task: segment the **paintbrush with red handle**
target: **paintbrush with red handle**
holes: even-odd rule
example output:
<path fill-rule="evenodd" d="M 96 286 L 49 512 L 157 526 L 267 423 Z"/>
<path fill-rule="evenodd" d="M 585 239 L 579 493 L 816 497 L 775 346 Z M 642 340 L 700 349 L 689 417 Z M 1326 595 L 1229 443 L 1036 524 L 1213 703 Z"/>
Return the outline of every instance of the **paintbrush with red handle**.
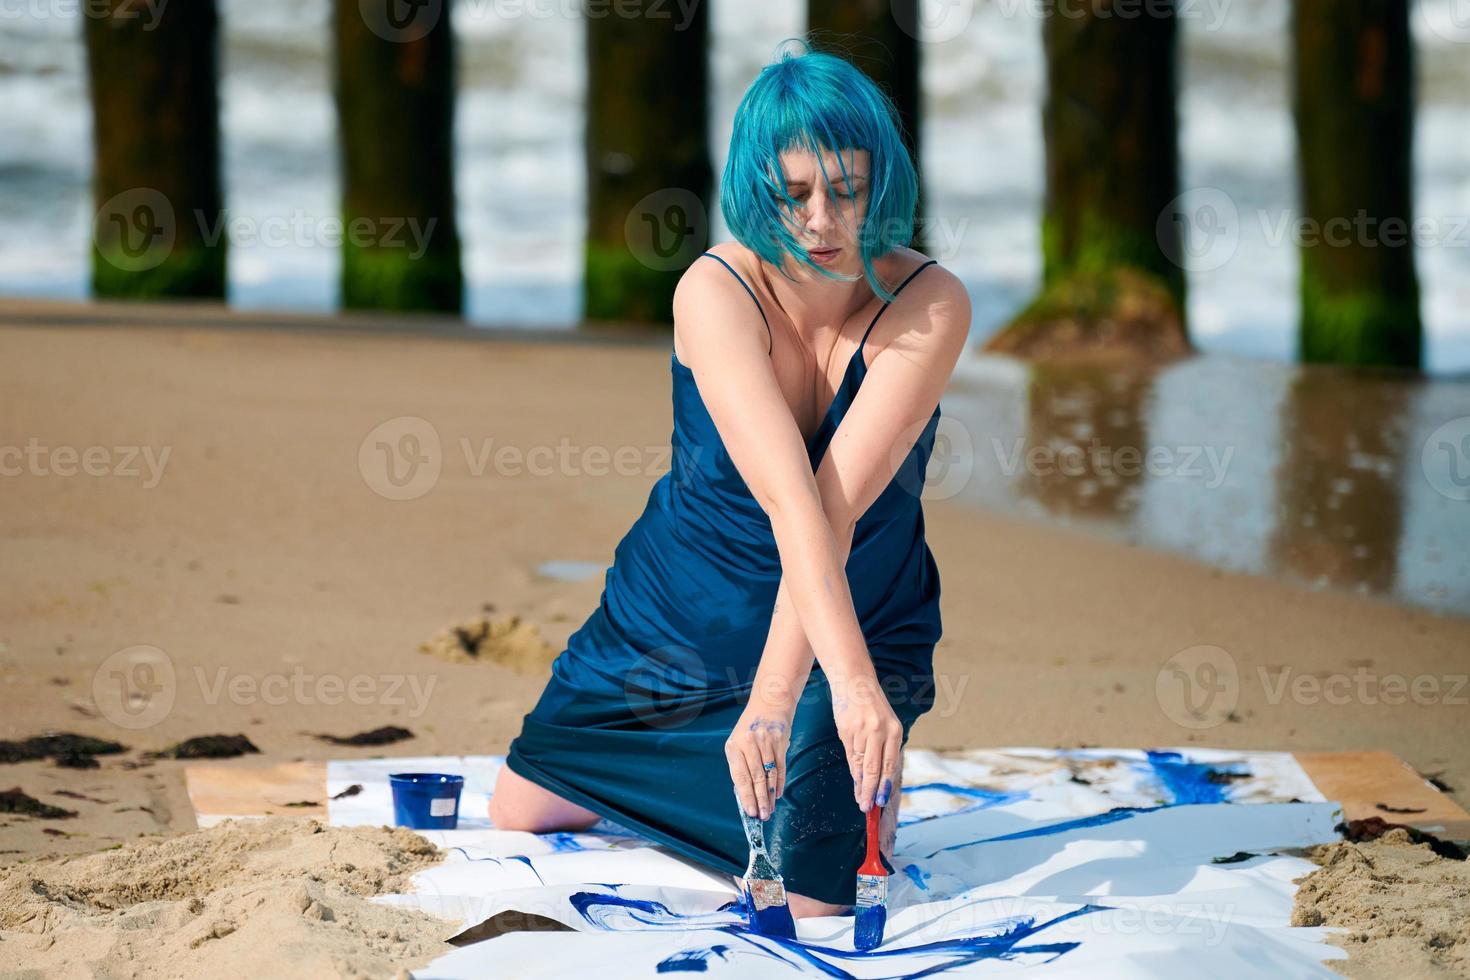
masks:
<path fill-rule="evenodd" d="M 879 825 L 883 808 L 875 803 L 867 811 L 866 838 L 866 857 L 857 874 L 854 934 L 854 947 L 859 950 L 869 950 L 881 944 L 886 926 L 886 897 L 888 872 L 881 859 L 879 840 Z"/>

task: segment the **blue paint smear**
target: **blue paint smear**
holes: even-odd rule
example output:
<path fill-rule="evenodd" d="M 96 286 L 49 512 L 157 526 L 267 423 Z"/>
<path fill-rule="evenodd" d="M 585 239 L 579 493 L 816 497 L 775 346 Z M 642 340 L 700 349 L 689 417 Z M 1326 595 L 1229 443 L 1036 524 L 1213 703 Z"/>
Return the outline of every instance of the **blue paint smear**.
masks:
<path fill-rule="evenodd" d="M 968 797 L 976 801 L 958 810 L 947 812 L 941 816 L 946 816 L 1016 803 L 1029 798 L 1029 791 L 1024 790 L 1008 792 L 941 782 L 932 782 L 900 787 L 903 795 L 926 791 L 940 791 L 959 796 Z"/>
<path fill-rule="evenodd" d="M 552 845 L 554 852 L 567 852 L 587 850 L 576 838 L 575 834 L 564 832 L 557 832 L 540 835 Z"/>
<path fill-rule="evenodd" d="M 571 894 L 567 900 L 589 924 L 610 931 L 622 931 L 609 924 L 610 916 L 618 914 L 625 915 L 640 925 L 652 928 L 671 927 L 686 929 L 693 927 L 720 927 L 736 922 L 743 927 L 747 921 L 743 903 L 728 902 L 715 912 L 687 914 L 675 913 L 660 902 L 595 892 L 582 891 Z"/>
<path fill-rule="evenodd" d="M 988 960 L 1012 961 L 1021 955 L 1047 955 L 1050 962 L 1079 946 L 1078 942 L 1026 943 L 1045 929 L 1071 918 L 1106 909 L 1102 906 L 1086 905 L 1039 924 L 1030 916 L 1012 917 L 1000 931 L 992 934 L 952 938 L 912 946 L 861 951 L 755 936 L 727 928 L 722 929 L 785 964 L 799 968 L 803 961 L 827 976 L 844 980 L 857 980 L 857 975 L 822 957 L 843 960 L 922 955 L 947 957 L 944 961 L 927 965 L 912 972 L 890 975 L 882 980 L 914 980 Z M 778 946 L 780 950 L 767 947 L 765 942 Z"/>
<path fill-rule="evenodd" d="M 656 971 L 661 974 L 675 972 L 707 972 L 709 956 L 714 955 L 724 959 L 730 947 L 720 944 L 706 948 L 680 951 L 657 964 Z"/>
<path fill-rule="evenodd" d="M 922 870 L 915 864 L 910 863 L 903 868 L 903 870 L 915 887 L 922 891 L 928 892 L 928 881 L 932 876 L 931 874 Z"/>
<path fill-rule="evenodd" d="M 1192 761 L 1179 752 L 1151 750 L 1147 752 L 1148 768 L 1170 796 L 1173 804 L 1206 804 L 1225 803 L 1229 801 L 1229 779 L 1220 776 L 1247 774 L 1238 766 L 1211 764 Z"/>
<path fill-rule="evenodd" d="M 542 885 L 546 884 L 532 862 L 531 857 L 524 855 L 518 855 L 496 856 L 490 855 L 479 857 L 472 856 L 462 846 L 456 846 L 449 849 L 451 851 L 457 851 L 469 861 L 474 862 L 491 862 L 501 866 L 506 861 L 515 861 L 520 862 L 530 869 Z"/>
<path fill-rule="evenodd" d="M 1165 805 L 1149 807 L 1118 807 L 1102 813 L 1032 828 L 994 837 L 950 845 L 925 856 L 932 857 L 938 854 L 989 843 L 1055 835 L 1078 829 L 1102 826 L 1128 819 L 1140 814 L 1167 809 Z"/>
<path fill-rule="evenodd" d="M 945 961 L 928 965 L 912 973 L 896 974 L 882 980 L 914 980 L 984 960 L 1012 961 L 1021 955 L 1048 955 L 1047 963 L 1081 945 L 1077 942 L 1030 942 L 1046 929 L 1071 918 L 1106 910 L 1107 906 L 1087 904 L 1038 924 L 1033 916 L 1016 916 L 991 925 L 1000 929 L 990 934 L 951 938 L 912 946 L 862 951 L 833 947 L 752 933 L 743 921 L 710 926 L 753 947 L 760 955 L 799 969 L 804 962 L 827 976 L 847 980 L 857 980 L 857 976 L 826 959 L 845 960 L 874 957 L 924 955 L 946 957 Z M 610 907 L 629 914 L 637 921 L 652 926 L 676 926 L 687 929 L 693 923 L 711 918 L 710 914 L 686 915 L 675 913 L 659 902 L 588 892 L 575 893 L 568 899 L 586 921 L 601 928 L 608 928 L 602 907 Z M 710 956 L 729 959 L 734 950 L 722 944 L 681 951 L 659 963 L 659 972 L 698 972 L 706 969 Z"/>

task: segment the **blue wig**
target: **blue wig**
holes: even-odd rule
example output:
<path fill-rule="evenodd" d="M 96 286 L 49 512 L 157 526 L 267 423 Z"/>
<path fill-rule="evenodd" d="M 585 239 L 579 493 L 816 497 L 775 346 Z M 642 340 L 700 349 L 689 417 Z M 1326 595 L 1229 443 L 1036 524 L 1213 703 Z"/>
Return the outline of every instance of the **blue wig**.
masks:
<path fill-rule="evenodd" d="M 888 301 L 894 297 L 875 275 L 872 260 L 912 241 L 919 183 L 913 161 L 902 139 L 900 117 L 891 99 L 864 73 L 842 57 L 818 51 L 793 53 L 788 47 L 777 60 L 763 68 L 744 95 L 736 111 L 719 201 L 726 225 L 736 239 L 786 275 L 784 259 L 786 255 L 832 279 L 850 279 L 814 263 L 783 219 L 783 208 L 798 206 L 788 192 L 779 157 L 786 150 L 801 149 L 816 154 L 830 200 L 837 204 L 832 178 L 821 158 L 824 151 L 836 153 L 842 176 L 848 176 L 842 151 L 867 150 L 870 157 L 867 212 L 857 236 L 864 273 L 875 294 Z"/>

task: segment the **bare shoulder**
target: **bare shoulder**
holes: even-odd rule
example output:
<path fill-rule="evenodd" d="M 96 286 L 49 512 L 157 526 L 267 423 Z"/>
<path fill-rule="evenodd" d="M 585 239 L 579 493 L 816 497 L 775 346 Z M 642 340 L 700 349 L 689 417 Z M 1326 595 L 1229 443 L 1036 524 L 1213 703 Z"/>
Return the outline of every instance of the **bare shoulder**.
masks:
<path fill-rule="evenodd" d="M 710 246 L 687 267 L 681 275 L 678 288 L 689 288 L 697 292 L 709 289 L 713 285 L 730 285 L 743 295 L 744 291 L 729 269 L 722 267 L 722 260 L 744 279 L 748 280 L 750 276 L 749 264 L 752 254 L 737 242 L 725 242 Z"/>
<path fill-rule="evenodd" d="M 705 250 L 712 258 L 701 254 L 682 273 L 675 292 L 676 306 L 681 296 L 686 300 L 686 308 L 698 310 L 702 301 L 721 296 L 744 297 L 753 314 L 756 310 L 741 281 L 749 281 L 750 275 L 747 265 L 747 250 L 738 243 L 728 242 L 714 245 Z M 722 259 L 730 268 L 722 267 Z M 732 268 L 741 278 L 731 274 Z"/>
<path fill-rule="evenodd" d="M 958 351 L 966 345 L 971 324 L 971 303 L 967 288 L 955 273 L 921 253 L 911 249 L 903 249 L 905 261 L 897 267 L 902 270 L 898 282 L 908 281 L 884 317 L 898 322 L 886 325 L 893 333 L 892 345 L 910 349 Z"/>
<path fill-rule="evenodd" d="M 721 243 L 706 250 L 731 265 L 740 279 L 715 258 L 699 256 L 681 274 L 673 296 L 675 355 L 680 362 L 689 365 L 700 358 L 693 352 L 715 340 L 717 346 L 729 341 L 732 332 L 749 338 L 764 354 L 768 345 L 767 330 L 759 307 L 743 283 L 749 279 L 741 255 L 729 252 L 731 244 L 743 249 L 738 243 Z"/>

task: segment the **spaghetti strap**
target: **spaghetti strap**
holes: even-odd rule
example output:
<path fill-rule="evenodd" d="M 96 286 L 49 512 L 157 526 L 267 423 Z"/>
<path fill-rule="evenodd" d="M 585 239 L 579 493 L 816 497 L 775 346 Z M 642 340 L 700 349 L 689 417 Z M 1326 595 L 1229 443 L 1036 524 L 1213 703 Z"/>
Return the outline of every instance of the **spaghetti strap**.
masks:
<path fill-rule="evenodd" d="M 860 352 L 866 344 L 868 337 L 877 321 L 892 302 L 890 299 L 878 310 L 858 346 Z M 907 284 L 925 268 L 930 265 L 936 264 L 937 260 L 929 259 L 913 271 L 894 291 L 894 299 Z"/>
<path fill-rule="evenodd" d="M 701 254 L 716 259 L 730 271 L 746 290 L 756 304 L 768 331 L 768 355 L 773 351 L 773 338 L 767 317 L 754 291 L 731 265 L 721 257 L 709 251 L 705 251 Z"/>

